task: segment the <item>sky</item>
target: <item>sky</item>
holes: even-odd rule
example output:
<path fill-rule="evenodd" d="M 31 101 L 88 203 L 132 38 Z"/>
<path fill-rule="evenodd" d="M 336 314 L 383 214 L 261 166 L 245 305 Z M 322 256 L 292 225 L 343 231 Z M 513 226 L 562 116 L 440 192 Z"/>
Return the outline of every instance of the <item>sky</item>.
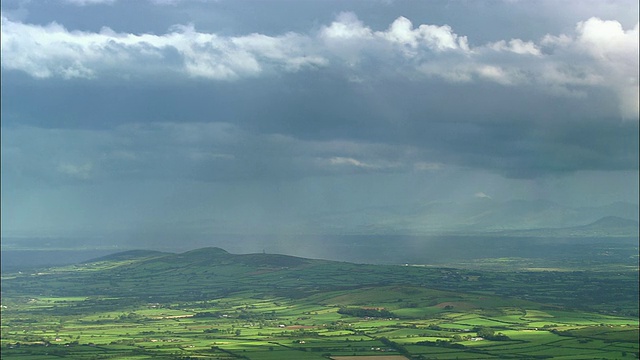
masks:
<path fill-rule="evenodd" d="M 323 232 L 322 227 L 306 228 L 309 219 L 365 209 L 439 202 L 534 200 L 552 201 L 569 206 L 599 206 L 617 202 L 638 203 L 639 87 L 638 62 L 638 1 L 517 1 L 351 1 L 59 0 L 3 0 L 1 4 L 1 216 L 3 237 L 72 237 L 109 235 L 189 237 L 231 233 L 299 234 Z"/>

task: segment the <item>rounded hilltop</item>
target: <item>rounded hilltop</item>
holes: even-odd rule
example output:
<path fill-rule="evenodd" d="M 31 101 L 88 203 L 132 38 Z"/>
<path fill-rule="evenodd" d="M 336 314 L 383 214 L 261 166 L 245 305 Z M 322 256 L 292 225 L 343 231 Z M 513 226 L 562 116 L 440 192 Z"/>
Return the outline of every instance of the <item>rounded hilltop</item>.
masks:
<path fill-rule="evenodd" d="M 232 255 L 230 253 L 223 249 L 218 247 L 203 247 L 205 248 L 200 248 L 188 251 L 180 254 L 181 255 L 189 256 L 210 255 L 227 255 L 225 256 Z"/>

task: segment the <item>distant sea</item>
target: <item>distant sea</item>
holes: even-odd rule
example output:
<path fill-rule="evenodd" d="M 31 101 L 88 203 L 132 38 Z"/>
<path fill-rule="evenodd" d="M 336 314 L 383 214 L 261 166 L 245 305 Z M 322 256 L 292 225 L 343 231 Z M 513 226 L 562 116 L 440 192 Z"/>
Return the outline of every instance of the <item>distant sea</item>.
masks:
<path fill-rule="evenodd" d="M 77 263 L 119 252 L 120 250 L 3 250 L 0 253 L 0 267 L 2 272 L 9 271 L 18 271 L 29 270 L 34 268 L 58 265 L 64 265 Z"/>

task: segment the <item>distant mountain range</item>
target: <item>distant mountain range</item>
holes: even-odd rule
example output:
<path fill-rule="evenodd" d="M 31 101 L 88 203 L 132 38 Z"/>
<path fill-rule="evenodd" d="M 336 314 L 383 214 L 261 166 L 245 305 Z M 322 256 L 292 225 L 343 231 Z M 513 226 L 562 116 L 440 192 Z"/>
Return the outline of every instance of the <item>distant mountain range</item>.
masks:
<path fill-rule="evenodd" d="M 316 217 L 306 224 L 306 228 L 316 228 L 318 232 L 333 233 L 392 234 L 424 234 L 446 232 L 454 232 L 459 233 L 533 231 L 546 236 L 553 234 L 582 236 L 589 235 L 629 236 L 638 235 L 638 221 L 639 213 L 637 204 L 618 202 L 604 206 L 588 207 L 570 207 L 547 201 L 534 201 L 518 200 L 501 202 L 486 198 L 480 198 L 466 203 L 442 202 L 434 202 L 401 207 L 374 207 L 348 212 L 327 214 Z"/>
<path fill-rule="evenodd" d="M 607 216 L 586 225 L 561 228 L 545 228 L 525 230 L 507 231 L 502 232 L 506 235 L 546 237 L 585 237 L 632 236 L 638 236 L 640 229 L 638 221 L 612 216 Z"/>

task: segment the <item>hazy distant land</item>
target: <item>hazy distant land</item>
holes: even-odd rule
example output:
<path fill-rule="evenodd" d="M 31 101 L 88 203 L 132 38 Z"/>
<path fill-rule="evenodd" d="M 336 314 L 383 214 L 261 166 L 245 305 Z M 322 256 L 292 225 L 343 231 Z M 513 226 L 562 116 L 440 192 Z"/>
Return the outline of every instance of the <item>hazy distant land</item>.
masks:
<path fill-rule="evenodd" d="M 434 264 L 453 263 L 478 258 L 497 257 L 546 258 L 558 261 L 573 260 L 586 255 L 594 261 L 609 261 L 610 257 L 624 256 L 616 247 L 629 248 L 638 247 L 638 204 L 618 202 L 605 206 L 576 208 L 543 201 L 518 201 L 500 202 L 487 199 L 478 199 L 467 203 L 439 203 L 419 204 L 406 208 L 389 207 L 364 209 L 352 213 L 320 215 L 308 220 L 304 228 L 318 232 L 286 233 L 260 233 L 178 234 L 161 232 L 134 234 L 118 233 L 87 236 L 51 238 L 2 237 L 2 268 L 7 269 L 19 265 L 56 265 L 86 260 L 104 254 L 133 249 L 149 249 L 173 252 L 181 252 L 202 247 L 215 246 L 237 253 L 261 252 L 278 253 L 313 258 L 368 263 L 396 264 L 401 263 Z"/>

